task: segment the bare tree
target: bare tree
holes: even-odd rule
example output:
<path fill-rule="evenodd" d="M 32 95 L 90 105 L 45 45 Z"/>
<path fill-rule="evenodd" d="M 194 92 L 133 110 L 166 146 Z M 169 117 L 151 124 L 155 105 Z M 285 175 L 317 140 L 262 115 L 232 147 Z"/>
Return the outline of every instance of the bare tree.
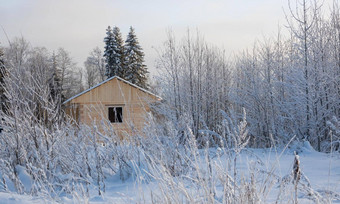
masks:
<path fill-rule="evenodd" d="M 97 47 L 95 48 L 94 48 L 90 54 L 90 55 L 84 63 L 85 67 L 86 79 L 88 88 L 89 87 L 91 87 L 97 83 L 101 81 L 104 81 L 106 76 L 105 75 L 105 61 L 103 57 L 101 56 L 103 55 L 101 50 Z"/>
<path fill-rule="evenodd" d="M 292 18 L 287 18 L 288 25 L 291 31 L 295 36 L 300 41 L 298 49 L 302 52 L 303 59 L 302 64 L 304 71 L 305 88 L 306 118 L 306 130 L 305 135 L 308 140 L 310 136 L 310 130 L 311 126 L 310 122 L 311 116 L 311 106 L 313 105 L 310 101 L 310 72 L 309 68 L 310 50 L 313 27 L 315 25 L 317 16 L 320 8 L 315 0 L 301 0 L 303 1 L 296 0 L 295 10 L 293 10 L 289 0 L 289 10 Z M 296 27 L 294 23 L 294 22 L 296 22 Z"/>

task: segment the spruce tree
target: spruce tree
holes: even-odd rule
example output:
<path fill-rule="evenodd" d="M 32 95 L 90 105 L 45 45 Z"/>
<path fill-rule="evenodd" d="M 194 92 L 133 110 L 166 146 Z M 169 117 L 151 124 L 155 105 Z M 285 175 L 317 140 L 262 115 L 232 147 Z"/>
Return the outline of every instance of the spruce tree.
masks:
<path fill-rule="evenodd" d="M 124 56 L 124 42 L 119 28 L 115 26 L 113 29 L 113 33 L 114 39 L 112 48 L 114 51 L 115 64 L 113 66 L 114 71 L 115 75 L 120 76 L 118 77 L 124 78 Z"/>
<path fill-rule="evenodd" d="M 144 88 L 148 88 L 147 81 L 147 74 L 148 72 L 145 64 L 144 63 L 144 54 L 142 49 L 139 43 L 133 28 L 131 27 L 124 46 L 124 54 L 125 76 L 124 78 L 132 83 Z"/>
<path fill-rule="evenodd" d="M 124 67 L 123 62 L 124 64 L 124 53 L 123 49 L 124 49 L 122 36 L 119 28 L 114 26 L 112 30 L 110 26 L 109 26 L 107 30 L 107 35 L 104 39 L 105 45 L 104 55 L 106 62 L 106 71 L 105 75 L 109 78 L 113 76 L 118 76 L 124 78 Z"/>
<path fill-rule="evenodd" d="M 104 39 L 105 46 L 104 49 L 104 55 L 106 64 L 106 68 L 105 75 L 109 78 L 115 75 L 114 70 L 114 66 L 115 62 L 113 46 L 114 42 L 114 37 L 113 32 L 110 26 L 108 26 L 106 34 L 107 35 Z"/>

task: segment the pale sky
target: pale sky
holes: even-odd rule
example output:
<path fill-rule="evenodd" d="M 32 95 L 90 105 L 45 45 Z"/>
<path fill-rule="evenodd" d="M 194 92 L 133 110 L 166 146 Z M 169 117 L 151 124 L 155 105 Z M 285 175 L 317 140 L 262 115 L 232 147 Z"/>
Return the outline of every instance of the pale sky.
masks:
<path fill-rule="evenodd" d="M 276 35 L 279 25 L 286 25 L 283 9 L 287 10 L 287 0 L 119 0 L 0 0 L 0 24 L 6 32 L 10 39 L 22 35 L 34 46 L 43 46 L 52 51 L 62 47 L 69 51 L 78 66 L 82 67 L 90 51 L 97 46 L 103 50 L 103 41 L 107 26 L 118 26 L 121 30 L 124 38 L 126 37 L 129 27 L 134 27 L 141 46 L 144 50 L 146 63 L 150 71 L 154 72 L 155 60 L 157 56 L 156 48 L 160 48 L 166 37 L 166 30 L 171 28 L 178 38 L 184 36 L 187 29 L 199 30 L 207 42 L 224 49 L 230 54 L 252 46 L 255 40 Z M 0 30 L 0 41 L 2 46 L 7 46 L 7 40 L 2 30 Z"/>

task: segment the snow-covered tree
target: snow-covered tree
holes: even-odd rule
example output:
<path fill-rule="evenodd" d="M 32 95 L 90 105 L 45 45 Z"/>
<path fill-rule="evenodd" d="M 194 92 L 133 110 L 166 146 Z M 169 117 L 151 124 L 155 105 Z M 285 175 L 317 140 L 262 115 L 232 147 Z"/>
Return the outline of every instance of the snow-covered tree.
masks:
<path fill-rule="evenodd" d="M 82 74 L 78 69 L 69 52 L 63 48 L 59 48 L 56 54 L 56 63 L 58 72 L 60 72 L 60 82 L 62 89 L 62 93 L 65 98 L 69 98 L 78 93 L 83 89 L 82 80 Z"/>
<path fill-rule="evenodd" d="M 101 82 L 99 81 L 104 81 L 106 77 L 105 76 L 105 58 L 103 58 L 103 55 L 101 50 L 97 47 L 92 50 L 84 63 L 87 86 L 90 87 L 97 83 Z"/>
<path fill-rule="evenodd" d="M 10 41 L 10 46 L 5 48 L 5 65 L 9 70 L 15 68 L 22 66 L 26 63 L 28 54 L 29 54 L 30 49 L 30 45 L 29 43 L 25 38 L 21 37 L 19 38 L 17 37 Z"/>
<path fill-rule="evenodd" d="M 4 56 L 4 52 L 2 47 L 0 45 L 0 81 L 1 85 L 3 83 L 3 79 L 5 72 Z"/>
<path fill-rule="evenodd" d="M 298 66 L 302 68 L 304 72 L 304 80 L 303 78 L 305 84 L 303 88 L 305 93 L 305 114 L 306 122 L 304 125 L 304 136 L 308 139 L 311 135 L 311 113 L 313 106 L 310 99 L 311 95 L 310 85 L 310 71 L 311 73 L 309 62 L 311 59 L 310 53 L 311 43 L 310 43 L 313 37 L 313 28 L 316 23 L 316 17 L 318 13 L 318 6 L 315 0 L 304 0 L 300 1 L 296 1 L 296 5 L 293 7 L 298 10 L 293 11 L 289 1 L 290 13 L 292 17 L 287 20 L 290 29 L 292 33 L 297 39 L 299 43 L 297 45 L 298 50 L 300 51 L 301 61 Z M 293 24 L 296 22 L 296 26 Z"/>
<path fill-rule="evenodd" d="M 86 82 L 87 88 L 89 88 L 93 86 L 97 83 L 98 83 L 98 79 L 99 77 L 98 72 L 96 68 L 91 62 L 89 58 L 89 56 L 86 61 L 84 63 L 85 68 Z"/>
<path fill-rule="evenodd" d="M 115 62 L 115 58 L 114 55 L 115 55 L 114 51 L 112 47 L 114 43 L 114 38 L 112 30 L 110 26 L 108 26 L 106 34 L 106 36 L 104 39 L 105 46 L 104 49 L 104 54 L 106 65 L 106 69 L 105 74 L 107 77 L 108 78 L 115 75 L 115 74 L 113 71 Z"/>
<path fill-rule="evenodd" d="M 4 83 L 4 79 L 6 72 L 4 61 L 4 52 L 1 46 L 0 47 L 0 109 L 4 110 L 5 104 L 4 104 L 5 102 L 4 87 L 3 88 Z"/>
<path fill-rule="evenodd" d="M 125 76 L 124 57 L 124 43 L 120 29 L 116 26 L 114 27 L 113 27 L 114 45 L 113 47 L 115 55 L 116 61 L 115 66 L 114 64 L 114 69 L 116 73 L 116 75 L 122 78 L 126 77 Z"/>
<path fill-rule="evenodd" d="M 124 49 L 123 44 L 123 40 L 120 31 L 118 27 L 114 27 L 112 30 L 110 26 L 107 29 L 107 35 L 104 39 L 105 47 L 104 54 L 106 65 L 106 70 L 105 75 L 109 78 L 113 76 L 117 76 L 124 77 L 123 58 L 124 51 L 122 50 Z"/>
<path fill-rule="evenodd" d="M 56 56 L 54 52 L 53 51 L 52 58 L 52 66 L 51 68 L 52 74 L 48 80 L 50 92 L 50 100 L 52 100 L 56 105 L 55 109 L 59 111 L 61 111 L 61 105 L 64 100 L 65 100 L 65 96 L 62 94 L 61 77 L 61 70 L 58 68 Z"/>
<path fill-rule="evenodd" d="M 146 65 L 144 63 L 144 54 L 142 49 L 139 43 L 133 27 L 130 27 L 130 30 L 126 39 L 124 47 L 124 56 L 125 76 L 124 78 L 132 83 L 144 88 L 148 88 L 147 79 L 147 75 L 148 73 Z"/>
<path fill-rule="evenodd" d="M 296 1 L 296 6 L 291 6 L 291 16 L 287 15 L 289 36 L 282 36 L 280 29 L 277 38 L 267 38 L 261 41 L 257 41 L 251 49 L 246 50 L 225 62 L 224 56 L 220 50 L 207 44 L 200 36 L 193 38 L 189 34 L 177 45 L 171 34 L 161 51 L 157 67 L 163 70 L 160 82 L 162 89 L 161 94 L 174 112 L 167 111 L 169 118 L 177 121 L 181 118 L 191 116 L 189 124 L 195 136 L 200 139 L 199 130 L 206 128 L 219 132 L 220 127 L 218 113 L 221 109 L 241 117 L 243 107 L 246 108 L 250 140 L 249 144 L 256 147 L 270 146 L 274 143 L 286 144 L 294 134 L 300 140 L 308 140 L 318 151 L 325 151 L 326 145 L 331 140 L 327 123 L 331 118 L 340 116 L 340 85 L 340 61 L 339 53 L 340 43 L 339 8 L 335 2 L 330 15 L 324 15 L 319 4 L 311 0 Z"/>
<path fill-rule="evenodd" d="M 1 70 L 4 69 L 5 65 L 4 67 L 4 53 L 2 48 L 0 45 L 0 68 Z M 2 80 L 2 75 L 1 78 Z"/>
<path fill-rule="evenodd" d="M 168 40 L 164 43 L 164 47 L 161 51 L 157 66 L 161 71 L 160 82 L 162 96 L 172 108 L 166 108 L 166 114 L 168 118 L 176 123 L 183 120 L 183 118 L 188 118 L 187 123 L 195 136 L 200 141 L 200 145 L 206 142 L 202 135 L 199 134 L 199 130 L 204 129 L 217 130 L 220 125 L 221 118 L 220 109 L 226 110 L 229 108 L 228 101 L 231 80 L 230 79 L 230 70 L 224 58 L 223 52 L 205 42 L 199 34 L 195 36 L 190 35 L 190 31 L 178 44 L 170 31 L 168 34 Z"/>

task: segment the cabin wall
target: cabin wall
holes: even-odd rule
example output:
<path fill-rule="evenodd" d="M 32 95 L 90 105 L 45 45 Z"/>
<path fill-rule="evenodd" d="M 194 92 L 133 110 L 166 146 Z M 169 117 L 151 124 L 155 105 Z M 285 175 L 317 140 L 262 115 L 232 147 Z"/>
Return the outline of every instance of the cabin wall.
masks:
<path fill-rule="evenodd" d="M 69 102 L 67 105 L 66 103 L 65 113 L 73 119 L 73 121 L 71 122 L 78 123 L 80 121 L 80 117 L 81 111 L 80 112 L 81 107 L 80 104 L 76 103 L 70 104 Z"/>
<path fill-rule="evenodd" d="M 69 102 L 71 104 L 77 104 L 79 116 L 74 114 L 70 117 L 79 117 L 78 121 L 87 125 L 96 124 L 102 132 L 104 128 L 102 121 L 106 120 L 108 124 L 112 125 L 117 134 L 121 137 L 125 137 L 126 134 L 133 135 L 134 131 L 142 130 L 145 124 L 146 114 L 150 109 L 148 104 L 157 100 L 157 98 L 117 79 L 113 79 L 105 83 L 76 98 Z M 113 106 L 119 106 L 123 107 L 123 123 L 110 123 L 108 119 L 108 108 Z"/>

